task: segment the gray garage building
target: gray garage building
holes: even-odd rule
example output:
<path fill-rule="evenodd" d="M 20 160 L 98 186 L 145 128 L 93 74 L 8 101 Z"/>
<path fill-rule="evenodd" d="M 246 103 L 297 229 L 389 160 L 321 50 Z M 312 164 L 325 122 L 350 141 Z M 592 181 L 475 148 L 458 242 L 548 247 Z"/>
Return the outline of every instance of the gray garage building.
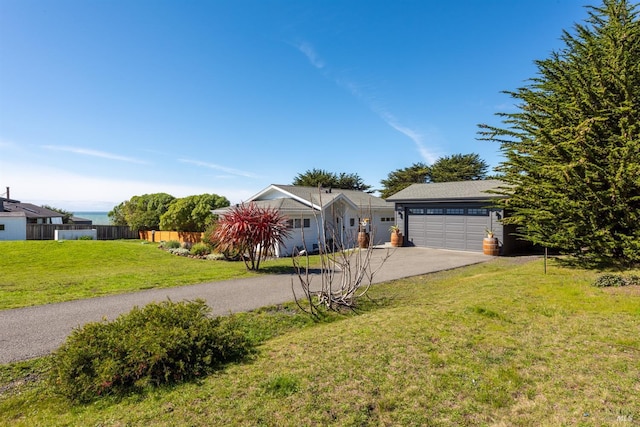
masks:
<path fill-rule="evenodd" d="M 510 254 L 518 250 L 517 243 L 512 235 L 513 227 L 502 225 L 501 220 L 504 216 L 504 211 L 492 207 L 492 200 L 500 196 L 487 192 L 505 184 L 498 180 L 478 180 L 454 182 L 419 184 L 414 184 L 385 199 L 394 203 L 396 222 L 403 231 L 405 245 L 466 251 L 483 252 L 483 240 L 487 235 L 487 230 L 493 230 L 494 236 L 498 238 L 502 254 Z"/>

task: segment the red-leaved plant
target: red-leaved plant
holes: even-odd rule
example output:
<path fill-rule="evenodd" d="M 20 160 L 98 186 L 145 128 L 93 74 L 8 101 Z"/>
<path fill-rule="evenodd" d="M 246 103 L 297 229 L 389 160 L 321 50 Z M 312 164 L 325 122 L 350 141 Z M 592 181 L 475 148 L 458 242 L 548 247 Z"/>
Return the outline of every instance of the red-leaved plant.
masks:
<path fill-rule="evenodd" d="M 260 207 L 253 203 L 236 205 L 227 212 L 221 215 L 212 238 L 220 251 L 234 251 L 241 254 L 248 270 L 258 270 L 263 256 L 272 252 L 289 237 L 288 217 L 283 216 L 277 209 L 266 207 Z"/>

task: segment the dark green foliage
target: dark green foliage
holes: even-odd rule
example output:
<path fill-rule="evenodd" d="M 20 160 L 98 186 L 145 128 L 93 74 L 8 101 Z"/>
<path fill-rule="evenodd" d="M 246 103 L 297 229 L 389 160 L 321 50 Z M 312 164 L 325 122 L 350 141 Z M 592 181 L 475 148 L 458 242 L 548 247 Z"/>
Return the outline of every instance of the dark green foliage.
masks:
<path fill-rule="evenodd" d="M 121 203 L 108 213 L 111 222 L 115 225 L 127 225 L 133 229 L 142 230 L 146 230 L 159 229 L 160 221 L 161 216 L 168 210 L 170 205 L 176 200 L 175 197 L 165 193 L 153 193 L 140 196 L 134 196 L 129 200 Z"/>
<path fill-rule="evenodd" d="M 439 158 L 430 168 L 427 178 L 428 182 L 434 182 L 434 183 L 455 181 L 478 180 L 485 179 L 488 167 L 487 163 L 480 158 L 478 154 L 472 153 L 470 154 L 456 154 Z"/>
<path fill-rule="evenodd" d="M 640 276 L 635 275 L 625 276 L 614 274 L 603 274 L 597 278 L 593 284 L 593 286 L 598 287 L 614 287 L 629 286 L 633 285 L 637 286 L 640 285 Z"/>
<path fill-rule="evenodd" d="M 367 191 L 372 187 L 365 184 L 361 178 L 356 174 L 341 173 L 337 174 L 320 169 L 315 169 L 315 168 L 302 174 L 298 174 L 294 179 L 292 184 L 296 186 L 320 187 L 362 191 Z"/>
<path fill-rule="evenodd" d="M 103 395 L 120 395 L 152 386 L 181 382 L 205 375 L 227 362 L 238 360 L 247 355 L 252 347 L 248 339 L 234 326 L 232 318 L 209 318 L 210 310 L 201 299 L 194 302 L 174 303 L 170 301 L 150 304 L 141 309 L 137 308 L 111 322 L 94 322 L 74 331 L 60 349 L 54 354 L 51 375 L 51 381 L 56 391 L 71 400 L 79 402 L 86 402 Z"/>
<path fill-rule="evenodd" d="M 177 199 L 160 218 L 160 229 L 167 230 L 194 232 L 201 232 L 213 221 L 214 217 L 211 211 L 215 209 L 226 207 L 230 205 L 229 201 L 225 197 L 214 194 L 201 194 Z"/>
<path fill-rule="evenodd" d="M 387 179 L 381 180 L 383 188 L 381 191 L 381 197 L 386 198 L 415 183 L 427 183 L 430 170 L 429 166 L 423 163 L 416 163 L 411 166 L 406 168 L 397 170 L 389 173 Z"/>
<path fill-rule="evenodd" d="M 93 240 L 93 237 L 89 235 L 82 235 L 84 236 L 80 236 L 76 239 L 79 240 Z"/>
<path fill-rule="evenodd" d="M 549 59 L 536 61 L 538 75 L 525 87 L 509 93 L 518 103 L 519 112 L 501 114 L 505 128 L 482 125 L 481 138 L 499 142 L 506 159 L 497 169 L 507 184 L 499 193 L 509 197 L 499 203 L 512 214 L 504 222 L 517 225 L 521 236 L 539 245 L 557 249 L 576 256 L 584 265 L 603 264 L 630 266 L 640 261 L 640 26 L 635 7 L 622 0 L 605 0 L 601 7 L 590 7 L 587 24 L 575 26 L 575 34 L 563 33 L 564 48 L 551 54 Z"/>
<path fill-rule="evenodd" d="M 423 163 L 416 163 L 407 168 L 399 169 L 388 174 L 388 178 L 380 181 L 383 187 L 381 191 L 381 197 L 386 198 L 415 183 L 443 182 L 485 179 L 488 166 L 485 161 L 480 158 L 478 154 L 472 153 L 470 154 L 456 154 L 449 156 L 440 157 L 430 166 Z"/>
<path fill-rule="evenodd" d="M 179 241 L 175 240 L 171 240 L 166 242 L 161 243 L 161 247 L 165 249 L 176 249 L 181 247 L 181 243 Z"/>

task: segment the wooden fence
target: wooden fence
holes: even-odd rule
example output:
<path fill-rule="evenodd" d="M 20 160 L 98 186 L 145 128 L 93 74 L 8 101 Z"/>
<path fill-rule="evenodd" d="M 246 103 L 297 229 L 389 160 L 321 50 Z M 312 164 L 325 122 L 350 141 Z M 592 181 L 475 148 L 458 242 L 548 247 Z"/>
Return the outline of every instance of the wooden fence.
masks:
<path fill-rule="evenodd" d="M 151 231 L 139 231 L 139 238 L 142 240 L 146 240 L 150 242 L 173 241 L 178 241 L 182 243 L 186 242 L 189 243 L 196 243 L 200 242 L 204 233 L 200 232 L 189 232 L 167 231 L 158 231 L 155 230 Z"/>
<path fill-rule="evenodd" d="M 97 240 L 137 239 L 140 238 L 137 230 L 133 230 L 127 226 L 94 225 L 72 224 L 27 224 L 26 235 L 27 240 L 54 240 L 55 230 L 69 230 L 92 229 L 97 229 Z"/>

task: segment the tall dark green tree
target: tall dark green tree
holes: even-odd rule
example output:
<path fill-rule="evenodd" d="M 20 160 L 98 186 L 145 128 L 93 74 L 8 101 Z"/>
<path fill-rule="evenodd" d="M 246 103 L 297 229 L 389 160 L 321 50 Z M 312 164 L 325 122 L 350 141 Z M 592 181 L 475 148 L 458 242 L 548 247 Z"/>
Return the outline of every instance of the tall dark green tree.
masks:
<path fill-rule="evenodd" d="M 357 174 L 353 173 L 342 173 L 338 174 L 321 169 L 314 168 L 303 173 L 297 175 L 294 179 L 292 184 L 296 186 L 322 187 L 362 191 L 367 191 L 372 187 L 365 184 L 361 177 Z"/>
<path fill-rule="evenodd" d="M 396 170 L 389 173 L 387 179 L 380 180 L 383 187 L 380 191 L 382 198 L 386 198 L 415 183 L 427 183 L 430 172 L 429 166 L 424 163 L 418 162 L 420 163 L 415 163 L 411 166 L 406 168 Z"/>
<path fill-rule="evenodd" d="M 508 93 L 517 101 L 517 112 L 500 114 L 504 125 L 496 127 L 481 125 L 480 138 L 499 142 L 506 160 L 498 168 L 508 185 L 499 192 L 509 197 L 501 203 L 512 213 L 505 221 L 517 225 L 522 236 L 535 243 L 575 254 L 581 261 L 628 265 L 640 262 L 640 27 L 636 7 L 623 0 L 605 0 L 601 6 L 590 7 L 586 23 L 576 25 L 573 32 L 564 31 L 562 37 L 564 48 L 551 53 L 549 58 L 536 61 L 537 75 L 524 87 Z"/>
<path fill-rule="evenodd" d="M 440 157 L 431 165 L 427 179 L 430 182 L 446 182 L 455 181 L 476 180 L 485 179 L 487 173 L 488 165 L 478 154 L 473 153 L 469 154 L 456 154 L 449 156 Z"/>

